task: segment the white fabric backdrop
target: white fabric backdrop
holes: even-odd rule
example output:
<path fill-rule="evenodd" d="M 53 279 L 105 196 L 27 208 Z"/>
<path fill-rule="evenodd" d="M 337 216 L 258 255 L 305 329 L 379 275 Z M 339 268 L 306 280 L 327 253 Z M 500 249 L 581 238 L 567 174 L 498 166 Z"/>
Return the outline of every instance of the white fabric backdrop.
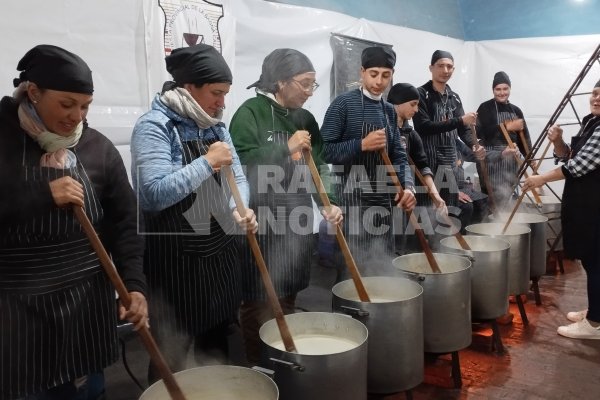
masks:
<path fill-rule="evenodd" d="M 462 97 L 466 110 L 475 110 L 481 102 L 492 97 L 491 82 L 495 71 L 504 70 L 510 75 L 513 85 L 511 100 L 522 108 L 535 139 L 600 41 L 600 35 L 466 42 L 426 32 L 360 19 L 328 11 L 272 3 L 259 0 L 218 0 L 211 3 L 223 4 L 224 16 L 218 23 L 223 53 L 234 73 L 234 83 L 227 99 L 226 122 L 241 103 L 255 93 L 244 88 L 258 78 L 263 58 L 278 46 L 295 48 L 307 54 L 314 64 L 321 87 L 305 105 L 321 122 L 329 102 L 329 76 L 333 59 L 329 39 L 331 32 L 392 44 L 398 56 L 393 82 L 409 82 L 418 87 L 430 78 L 428 67 L 431 54 L 436 48 L 451 51 L 455 58 L 456 70 L 450 84 Z M 169 76 L 165 71 L 163 35 L 165 16 L 157 0 L 50 1 L 42 0 L 22 0 L 1 3 L 0 21 L 2 57 L 0 61 L 0 94 L 12 93 L 12 78 L 17 77 L 16 64 L 25 52 L 36 44 L 47 43 L 62 46 L 82 56 L 93 69 L 95 83 L 95 99 L 89 115 L 90 124 L 108 136 L 117 144 L 129 168 L 129 137 L 135 120 L 147 109 L 153 96 Z M 587 90 L 600 78 L 599 67 L 595 66 L 581 88 Z M 203 0 L 180 0 L 181 4 L 196 9 Z M 579 111 L 583 116 L 589 111 L 584 97 Z M 194 16 L 189 16 L 190 32 L 195 28 Z"/>

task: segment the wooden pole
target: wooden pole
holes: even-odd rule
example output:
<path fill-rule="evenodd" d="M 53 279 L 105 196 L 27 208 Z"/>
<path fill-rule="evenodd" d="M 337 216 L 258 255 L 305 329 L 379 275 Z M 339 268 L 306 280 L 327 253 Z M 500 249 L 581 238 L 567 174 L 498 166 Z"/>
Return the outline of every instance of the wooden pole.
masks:
<path fill-rule="evenodd" d="M 502 132 L 508 144 L 508 146 L 515 150 L 516 146 L 512 140 L 511 139 L 507 129 L 505 125 L 505 123 L 501 123 L 500 126 Z M 536 202 L 540 207 L 542 203 L 542 202 L 540 197 L 536 190 L 532 188 L 532 193 Z M 522 163 L 520 159 L 517 154 L 513 154 L 518 166 L 521 167 Z M 524 177 L 527 178 L 529 177 L 528 173 L 524 170 Z M 525 146 L 527 146 L 526 143 Z"/>
<path fill-rule="evenodd" d="M 486 188 L 488 193 L 488 197 L 490 201 L 490 205 L 491 211 L 495 213 L 497 209 L 494 198 L 493 194 L 493 190 L 491 184 L 488 173 L 487 165 L 484 158 L 483 160 L 478 160 L 481 166 L 482 178 L 484 185 Z M 472 125 L 471 128 L 473 136 L 475 143 L 478 143 L 478 140 L 475 125 Z"/>
<path fill-rule="evenodd" d="M 418 239 L 425 254 L 431 268 L 434 273 L 440 273 L 442 272 L 437 262 L 425 237 L 423 230 L 414 216 L 412 212 L 409 215 L 409 221 L 415 229 Z M 386 167 L 388 174 L 392 180 L 399 196 L 399 202 L 403 195 L 403 189 L 398 177 L 385 148 L 380 150 L 380 154 Z"/>
<path fill-rule="evenodd" d="M 349 272 L 356 288 L 359 298 L 363 302 L 371 302 L 362 280 L 361 276 L 343 233 L 341 226 L 337 224 L 336 229 L 336 238 L 337 240 L 343 255 Z M 326 210 L 331 209 L 331 204 L 321 179 L 310 150 L 303 150 L 304 157 L 311 173 L 312 178 L 320 197 L 322 203 Z"/>
<path fill-rule="evenodd" d="M 282 339 L 284 345 L 287 352 L 298 352 L 294 343 L 282 309 L 277 296 L 255 234 L 247 230 L 246 234 L 251 250 L 253 254 L 263 282 L 269 302 L 273 311 Z M 238 212 L 243 219 L 246 214 L 246 208 L 243 202 L 232 170 L 230 166 L 224 166 L 220 169 L 224 174 L 231 190 Z"/>
<path fill-rule="evenodd" d="M 97 254 L 103 268 L 116 290 L 123 305 L 128 309 L 131 303 L 131 298 L 110 257 L 101 242 L 93 226 L 89 220 L 82 207 L 73 205 L 73 210 L 76 217 L 81 225 L 89 240 L 92 247 Z M 151 361 L 157 369 L 162 379 L 169 394 L 173 400 L 185 400 L 184 394 L 175 379 L 169 367 L 161 353 L 147 326 L 141 326 L 137 331 L 150 356 Z"/>
<path fill-rule="evenodd" d="M 460 232 L 459 228 L 454 235 L 458 242 L 464 250 L 472 250 Z M 408 156 L 410 164 L 414 167 L 416 176 L 419 180 L 423 186 L 427 187 L 424 176 L 422 174 L 416 166 L 410 156 Z M 444 215 L 445 223 L 449 225 L 451 228 L 455 228 L 448 215 Z M 433 192 L 432 194 L 428 187 L 428 193 L 432 200 L 434 200 Z"/>

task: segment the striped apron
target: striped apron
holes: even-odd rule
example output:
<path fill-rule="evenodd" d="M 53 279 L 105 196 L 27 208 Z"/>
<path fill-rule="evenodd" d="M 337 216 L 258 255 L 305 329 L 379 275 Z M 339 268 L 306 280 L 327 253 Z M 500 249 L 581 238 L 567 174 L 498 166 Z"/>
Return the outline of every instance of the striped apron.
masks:
<path fill-rule="evenodd" d="M 342 191 L 338 196 L 342 201 L 344 207 L 345 217 L 343 227 L 352 254 L 362 274 L 366 276 L 387 275 L 393 272 L 391 260 L 395 257 L 395 242 L 396 230 L 402 229 L 401 210 L 397 208 L 394 199 L 396 192 L 394 187 L 389 186 L 384 164 L 379 152 L 361 152 L 351 167 L 352 171 L 345 170 L 343 185 L 337 185 Z M 362 129 L 362 139 L 370 132 L 384 127 L 367 124 L 363 120 Z M 361 173 L 355 167 L 364 168 L 366 175 L 352 177 L 348 179 L 349 174 Z M 348 277 L 347 270 L 344 271 L 338 279 Z M 386 134 L 389 138 L 389 125 L 385 126 Z"/>
<path fill-rule="evenodd" d="M 494 203 L 499 210 L 507 207 L 513 193 L 513 191 L 518 182 L 517 177 L 517 171 L 518 167 L 514 156 L 506 157 L 500 156 L 493 162 L 487 162 L 488 175 L 492 189 L 492 194 Z M 516 114 L 509 112 L 497 112 L 497 116 L 498 124 L 502 124 L 506 121 L 518 118 Z M 508 145 L 504 139 L 502 133 L 498 132 L 505 144 L 499 145 L 485 145 L 486 151 L 491 151 L 502 152 Z M 512 141 L 516 144 L 521 140 L 516 133 L 509 133 Z M 484 187 L 482 191 L 489 195 L 487 188 Z"/>
<path fill-rule="evenodd" d="M 94 372 L 100 371 L 118 358 L 116 304 L 114 291 L 102 270 L 98 259 L 70 208 L 55 208 L 50 213 L 4 229 L 5 234 L 0 239 L 0 399 L 13 399 L 40 392 Z M 86 213 L 95 226 L 103 217 L 103 210 L 83 167 L 79 162 L 75 168 L 63 169 L 29 166 L 24 163 L 20 179 L 27 181 L 50 181 L 69 175 L 84 185 Z"/>
<path fill-rule="evenodd" d="M 144 266 L 150 290 L 149 303 L 152 329 L 159 337 L 166 338 L 173 333 L 184 333 L 190 336 L 196 336 L 220 324 L 236 321 L 240 302 L 239 269 L 236 263 L 237 252 L 232 240 L 236 225 L 232 217 L 228 199 L 229 191 L 226 180 L 221 181 L 221 173 L 215 173 L 182 201 L 158 213 L 145 213 L 147 239 Z M 215 131 L 213 138 L 185 141 L 180 137 L 182 145 L 182 164 L 186 165 L 207 152 L 210 145 L 219 139 Z"/>
<path fill-rule="evenodd" d="M 305 187 L 296 188 L 297 184 L 301 176 L 312 182 L 303 153 L 299 153 L 297 161 L 291 158 L 283 166 L 283 177 L 280 183 L 282 190 L 277 194 L 271 187 L 264 193 L 258 193 L 258 188 L 252 188 L 250 207 L 256 212 L 259 225 L 258 241 L 277 295 L 281 298 L 294 295 L 309 285 L 311 260 L 313 247 L 313 223 L 314 219 L 312 197 Z M 245 301 L 267 300 L 260 275 L 248 245 L 243 245 L 243 296 Z M 291 134 L 286 131 L 270 131 L 266 137 L 276 145 L 285 147 Z M 245 236 L 241 241 L 246 242 Z"/>
<path fill-rule="evenodd" d="M 425 151 L 429 162 L 429 166 L 434 173 L 434 178 L 435 184 L 439 191 L 440 196 L 445 202 L 447 206 L 458 206 L 458 186 L 452 170 L 457 161 L 456 144 L 458 137 L 458 133 L 457 128 L 446 132 L 421 136 Z M 456 108 L 449 99 L 450 94 L 446 93 L 442 95 L 438 91 L 434 92 L 440 97 L 440 101 L 434 103 L 435 109 L 433 110 L 433 121 L 438 122 L 445 121 L 455 117 L 454 112 Z"/>

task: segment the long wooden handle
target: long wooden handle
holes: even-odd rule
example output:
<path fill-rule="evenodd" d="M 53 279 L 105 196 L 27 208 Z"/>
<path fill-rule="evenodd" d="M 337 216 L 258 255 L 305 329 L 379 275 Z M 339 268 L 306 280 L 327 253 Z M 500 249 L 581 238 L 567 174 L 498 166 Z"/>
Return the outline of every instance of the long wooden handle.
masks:
<path fill-rule="evenodd" d="M 495 212 L 497 209 L 493 194 L 493 189 L 489 178 L 487 166 L 485 159 L 479 160 L 481 166 L 482 180 L 484 185 L 487 190 L 488 197 L 490 205 L 492 212 Z M 478 141 L 475 124 L 471 126 L 471 130 L 474 138 L 475 143 L 478 143 Z"/>
<path fill-rule="evenodd" d="M 356 288 L 359 298 L 363 302 L 370 302 L 370 299 L 364 285 L 359 271 L 350 250 L 340 225 L 336 225 L 336 237 L 344 258 L 347 267 Z M 331 203 L 327 194 L 310 150 L 306 149 L 303 151 L 305 160 L 311 173 L 312 178 L 320 197 L 322 203 L 326 210 L 331 209 Z"/>
<path fill-rule="evenodd" d="M 454 235 L 461 247 L 466 250 L 472 250 L 460 232 L 459 228 Z M 424 176 L 422 174 L 409 156 L 409 163 L 414 167 L 415 173 L 417 177 L 423 186 L 427 187 Z M 454 229 L 455 228 L 453 224 L 448 215 L 443 214 L 444 218 L 444 222 Z M 431 199 L 435 201 L 435 197 L 428 187 L 427 191 Z"/>
<path fill-rule="evenodd" d="M 504 235 L 513 218 L 526 193 L 527 192 L 523 190 L 516 203 L 508 219 L 503 228 L 501 233 Z"/>
<path fill-rule="evenodd" d="M 127 309 L 131 303 L 131 298 L 110 257 L 101 242 L 93 226 L 81 206 L 73 206 L 73 210 L 76 217 L 81 225 L 89 240 L 92 247 L 97 254 L 103 268 L 117 292 L 121 301 Z M 144 326 L 137 331 L 150 356 L 152 362 L 158 370 L 161 377 L 169 394 L 173 400 L 184 400 L 186 399 L 152 336 L 148 327 Z"/>
<path fill-rule="evenodd" d="M 425 237 L 423 230 L 412 212 L 409 213 L 409 220 L 414 228 L 421 246 L 425 254 L 431 268 L 434 273 L 440 273 L 442 272 L 437 262 Z M 399 199 L 401 199 L 403 195 L 403 189 L 395 170 L 385 148 L 380 150 L 380 154 L 383 160 L 389 175 L 396 188 L 399 195 Z"/>
<path fill-rule="evenodd" d="M 285 349 L 289 352 L 298 352 L 293 340 L 282 309 L 272 282 L 255 234 L 247 230 L 246 234 L 249 243 L 262 279 L 270 305 L 274 314 Z M 225 175 L 234 199 L 238 212 L 242 218 L 246 216 L 246 208 L 243 202 L 232 170 L 230 166 L 223 166 L 221 170 Z"/>
<path fill-rule="evenodd" d="M 502 132 L 508 144 L 508 146 L 514 149 L 516 146 L 512 140 L 511 139 L 507 129 L 505 123 L 501 123 L 500 126 Z M 537 204 L 540 205 L 542 204 L 541 197 L 540 199 L 539 195 L 535 189 L 531 189 L 532 193 Z M 519 168 L 521 167 L 522 163 L 520 159 L 517 154 L 513 154 Z M 524 170 L 524 177 L 527 178 L 529 177 L 528 173 Z M 526 143 L 525 146 L 527 146 Z"/>

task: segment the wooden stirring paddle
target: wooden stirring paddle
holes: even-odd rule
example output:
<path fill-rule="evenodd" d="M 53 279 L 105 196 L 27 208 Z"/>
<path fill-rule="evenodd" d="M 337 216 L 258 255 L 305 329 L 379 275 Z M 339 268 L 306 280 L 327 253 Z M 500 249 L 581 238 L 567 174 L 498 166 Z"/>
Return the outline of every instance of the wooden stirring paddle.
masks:
<path fill-rule="evenodd" d="M 336 237 L 346 263 L 348 270 L 355 285 L 360 301 L 365 302 L 370 302 L 370 299 L 364 285 L 360 274 L 343 233 L 341 226 L 337 224 L 336 229 Z M 317 168 L 312 157 L 311 151 L 306 149 L 303 151 L 305 160 L 310 170 L 313 181 L 316 187 L 324 207 L 327 211 L 332 206 L 323 184 Z"/>
<path fill-rule="evenodd" d="M 81 225 L 89 240 L 92 247 L 97 254 L 103 268 L 116 290 L 123 305 L 128 309 L 131 303 L 131 298 L 110 257 L 106 251 L 84 210 L 81 206 L 73 206 L 73 210 L 76 217 Z M 151 361 L 157 369 L 172 400 L 184 400 L 186 399 L 181 389 L 175 379 L 169 367 L 159 349 L 147 326 L 143 326 L 137 331 L 150 356 Z"/>
<path fill-rule="evenodd" d="M 276 320 L 283 343 L 287 352 L 297 352 L 297 350 L 286 322 L 285 317 L 280 304 L 273 285 L 255 234 L 247 230 L 246 235 L 260 273 L 267 296 Z M 227 180 L 239 214 L 243 218 L 246 214 L 246 208 L 243 202 L 232 170 L 230 166 L 224 166 L 220 169 L 224 174 Z"/>
<path fill-rule="evenodd" d="M 464 250 L 472 250 L 460 232 L 459 228 L 454 235 L 458 242 Z M 417 177 L 423 186 L 427 187 L 424 177 L 418 169 L 409 155 L 408 159 L 411 165 L 414 166 L 415 173 Z M 451 227 L 451 228 L 455 228 L 453 224 L 448 215 L 443 214 L 445 221 L 443 221 Z M 433 194 L 428 188 L 428 193 L 432 200 L 434 200 Z M 389 161 L 389 156 L 388 159 Z"/>
<path fill-rule="evenodd" d="M 415 229 L 419 241 L 431 268 L 434 273 L 440 273 L 442 272 L 437 262 L 425 237 L 423 230 L 411 211 L 409 214 L 409 220 Z M 404 194 L 402 186 L 385 148 L 380 150 L 380 154 L 383 160 L 389 175 L 396 188 L 399 195 L 399 201 Z"/>

